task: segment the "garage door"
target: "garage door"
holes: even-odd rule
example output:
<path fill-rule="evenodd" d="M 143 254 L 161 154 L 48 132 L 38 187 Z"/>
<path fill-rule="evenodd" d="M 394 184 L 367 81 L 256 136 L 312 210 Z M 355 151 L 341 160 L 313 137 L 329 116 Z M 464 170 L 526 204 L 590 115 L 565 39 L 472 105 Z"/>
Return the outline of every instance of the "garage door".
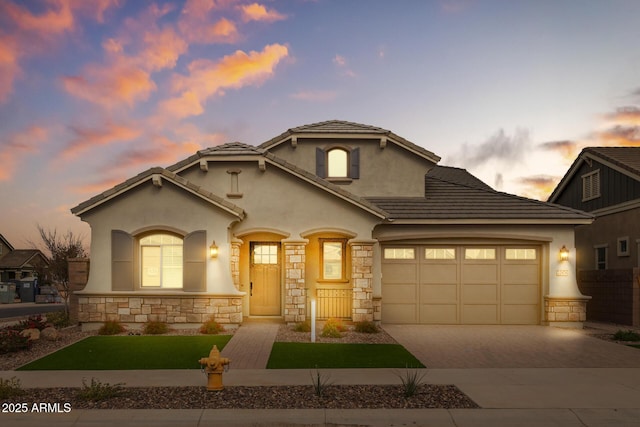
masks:
<path fill-rule="evenodd" d="M 540 308 L 540 247 L 480 245 L 452 246 L 409 246 L 395 245 L 383 247 L 382 274 L 382 321 L 388 323 L 459 324 L 539 324 Z"/>

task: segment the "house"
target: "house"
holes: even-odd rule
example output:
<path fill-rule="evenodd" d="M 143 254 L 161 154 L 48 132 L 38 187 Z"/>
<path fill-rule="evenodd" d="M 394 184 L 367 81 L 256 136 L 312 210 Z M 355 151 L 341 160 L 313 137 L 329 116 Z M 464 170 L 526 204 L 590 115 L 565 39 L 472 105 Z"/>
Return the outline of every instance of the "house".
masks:
<path fill-rule="evenodd" d="M 0 233 L 0 281 L 5 282 L 11 280 L 18 280 L 37 276 L 39 271 L 44 267 L 49 265 L 49 260 L 39 249 L 15 249 Z"/>
<path fill-rule="evenodd" d="M 440 157 L 386 129 L 343 121 L 329 121 L 292 128 L 256 147 L 236 142 L 205 149 L 167 168 L 154 167 L 74 207 L 72 212 L 91 225 L 91 267 L 87 287 L 79 293 L 79 321 L 90 324 L 110 320 L 132 323 L 159 320 L 175 324 L 198 324 L 211 315 L 223 323 L 241 323 L 246 316 L 282 318 L 286 323 L 307 320 L 315 303 L 318 316 L 393 323 L 466 324 L 551 324 L 581 326 L 588 298 L 579 293 L 575 278 L 574 225 L 590 224 L 592 216 L 577 210 L 495 191 L 465 170 L 437 165 Z M 566 249 L 569 259 L 559 259 Z"/>
<path fill-rule="evenodd" d="M 637 269 L 640 265 L 640 147 L 587 147 L 582 150 L 549 198 L 551 202 L 592 213 L 596 220 L 591 224 L 583 224 L 576 227 L 577 268 L 580 278 L 580 288 L 593 296 L 589 311 L 589 319 L 640 326 L 640 293 Z"/>

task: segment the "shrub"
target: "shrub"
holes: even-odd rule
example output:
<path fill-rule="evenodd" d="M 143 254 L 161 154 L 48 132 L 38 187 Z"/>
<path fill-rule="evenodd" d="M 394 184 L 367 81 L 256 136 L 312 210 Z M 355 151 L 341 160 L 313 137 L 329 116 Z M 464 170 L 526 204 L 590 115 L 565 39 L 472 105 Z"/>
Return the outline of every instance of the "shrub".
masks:
<path fill-rule="evenodd" d="M 88 386 L 85 379 L 83 379 L 83 388 L 77 392 L 77 397 L 83 400 L 98 401 L 120 396 L 126 394 L 123 383 L 112 384 L 108 383 L 102 383 L 98 380 L 92 377 L 91 382 Z"/>
<path fill-rule="evenodd" d="M 12 329 L 20 331 L 27 329 L 37 329 L 41 331 L 47 327 L 46 323 L 43 319 L 41 315 L 30 315 L 27 320 L 22 320 L 16 325 L 12 326 Z"/>
<path fill-rule="evenodd" d="M 303 322 L 299 322 L 294 325 L 293 330 L 296 332 L 311 332 L 311 322 L 310 320 L 306 320 Z"/>
<path fill-rule="evenodd" d="M 346 329 L 343 323 L 340 319 L 330 318 L 326 322 L 322 330 L 321 335 L 323 337 L 337 338 L 341 338 L 343 333 Z"/>
<path fill-rule="evenodd" d="M 624 330 L 618 330 L 613 336 L 614 340 L 625 341 L 640 341 L 640 334 L 637 333 L 630 330 L 622 331 Z"/>
<path fill-rule="evenodd" d="M 24 392 L 21 387 L 20 380 L 14 377 L 8 379 L 4 379 L 0 378 L 0 399 L 7 399 L 24 394 Z"/>
<path fill-rule="evenodd" d="M 51 312 L 46 314 L 47 321 L 57 328 L 63 328 L 71 325 L 71 320 L 67 312 L 61 311 L 57 312 Z"/>
<path fill-rule="evenodd" d="M 402 383 L 403 394 L 405 398 L 409 398 L 416 394 L 420 385 L 422 384 L 422 381 L 426 373 L 422 373 L 416 369 L 411 370 L 407 368 L 404 374 L 397 374 Z"/>
<path fill-rule="evenodd" d="M 27 336 L 22 336 L 20 330 L 13 329 L 12 326 L 8 328 L 3 328 L 0 332 L 0 354 L 4 354 L 28 349 L 32 343 Z"/>
<path fill-rule="evenodd" d="M 323 397 L 326 391 L 327 387 L 331 385 L 330 376 L 329 374 L 325 375 L 320 373 L 316 364 L 315 376 L 313 372 L 311 374 L 312 383 L 316 396 Z"/>
<path fill-rule="evenodd" d="M 202 324 L 199 330 L 201 334 L 217 334 L 221 333 L 225 331 L 224 327 L 213 318 L 213 316 L 206 321 L 206 322 Z"/>
<path fill-rule="evenodd" d="M 98 331 L 99 336 L 100 335 L 115 335 L 121 333 L 125 331 L 125 328 L 117 321 L 106 321 L 103 325 Z"/>
<path fill-rule="evenodd" d="M 365 333 L 369 334 L 378 333 L 380 332 L 379 327 L 372 321 L 361 321 L 355 323 L 355 331 L 361 333 Z"/>
<path fill-rule="evenodd" d="M 145 323 L 143 329 L 143 333 L 149 335 L 160 335 L 165 334 L 170 330 L 166 322 L 156 321 L 150 321 Z"/>

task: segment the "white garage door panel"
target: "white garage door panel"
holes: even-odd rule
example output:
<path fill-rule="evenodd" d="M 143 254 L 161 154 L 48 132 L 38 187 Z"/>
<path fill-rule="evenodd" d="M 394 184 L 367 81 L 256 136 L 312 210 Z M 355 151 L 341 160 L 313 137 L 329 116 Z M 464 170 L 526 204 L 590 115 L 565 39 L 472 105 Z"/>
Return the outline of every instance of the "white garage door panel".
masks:
<path fill-rule="evenodd" d="M 443 284 L 439 285 L 421 285 L 420 292 L 420 303 L 436 302 L 441 303 L 446 302 L 456 304 L 458 299 L 457 295 L 458 293 L 458 288 L 456 284 Z"/>
<path fill-rule="evenodd" d="M 457 323 L 457 304 L 422 304 L 420 307 L 420 323 L 435 324 L 453 324 Z"/>
<path fill-rule="evenodd" d="M 479 245 L 447 245 L 446 249 L 455 249 L 455 259 L 425 259 L 425 249 L 444 248 L 446 246 L 407 245 L 415 250 L 415 259 L 383 260 L 382 309 L 383 322 L 396 323 L 458 324 L 538 324 L 540 320 L 541 281 L 540 262 L 540 246 Z M 506 248 L 535 249 L 535 259 L 506 259 Z M 495 254 L 495 259 L 465 259 L 466 248 L 475 249 L 489 249 L 484 253 Z M 516 253 L 532 258 L 532 251 L 510 251 L 510 258 Z M 432 256 L 435 251 L 428 251 Z M 478 251 L 468 251 L 473 254 Z"/>

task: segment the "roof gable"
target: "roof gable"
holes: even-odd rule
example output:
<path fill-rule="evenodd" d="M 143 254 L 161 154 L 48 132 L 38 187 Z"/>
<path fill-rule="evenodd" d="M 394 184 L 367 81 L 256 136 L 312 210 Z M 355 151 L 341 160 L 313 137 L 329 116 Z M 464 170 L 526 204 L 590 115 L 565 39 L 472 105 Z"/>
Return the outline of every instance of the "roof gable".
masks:
<path fill-rule="evenodd" d="M 36 258 L 40 258 L 47 264 L 49 264 L 49 260 L 40 250 L 36 249 L 21 249 L 17 250 L 14 250 L 9 253 L 1 258 L 0 259 L 0 268 L 21 268 Z"/>
<path fill-rule="evenodd" d="M 640 182 L 640 147 L 585 147 L 571 165 L 566 173 L 548 198 L 548 202 L 556 202 L 562 194 L 569 186 L 569 184 L 585 162 L 589 163 L 594 160 L 623 174 L 636 181 Z"/>
<path fill-rule="evenodd" d="M 164 168 L 156 167 L 148 170 L 82 203 L 71 209 L 72 214 L 79 216 L 104 203 L 115 198 L 144 183 L 150 181 L 159 186 L 164 179 L 174 184 L 178 187 L 199 197 L 225 211 L 241 219 L 244 218 L 245 213 L 243 209 L 208 191 L 190 182 L 184 178 Z"/>
<path fill-rule="evenodd" d="M 0 242 L 1 242 L 6 246 L 8 247 L 10 251 L 16 250 L 15 249 L 9 242 L 1 233 L 0 235 Z"/>
<path fill-rule="evenodd" d="M 310 138 L 347 138 L 356 136 L 380 140 L 380 144 L 393 143 L 417 155 L 434 163 L 438 162 L 441 158 L 432 152 L 401 137 L 388 130 L 378 127 L 345 121 L 335 120 L 330 120 L 301 126 L 292 128 L 281 134 L 261 144 L 259 148 L 267 150 L 285 142 L 299 137 Z"/>

